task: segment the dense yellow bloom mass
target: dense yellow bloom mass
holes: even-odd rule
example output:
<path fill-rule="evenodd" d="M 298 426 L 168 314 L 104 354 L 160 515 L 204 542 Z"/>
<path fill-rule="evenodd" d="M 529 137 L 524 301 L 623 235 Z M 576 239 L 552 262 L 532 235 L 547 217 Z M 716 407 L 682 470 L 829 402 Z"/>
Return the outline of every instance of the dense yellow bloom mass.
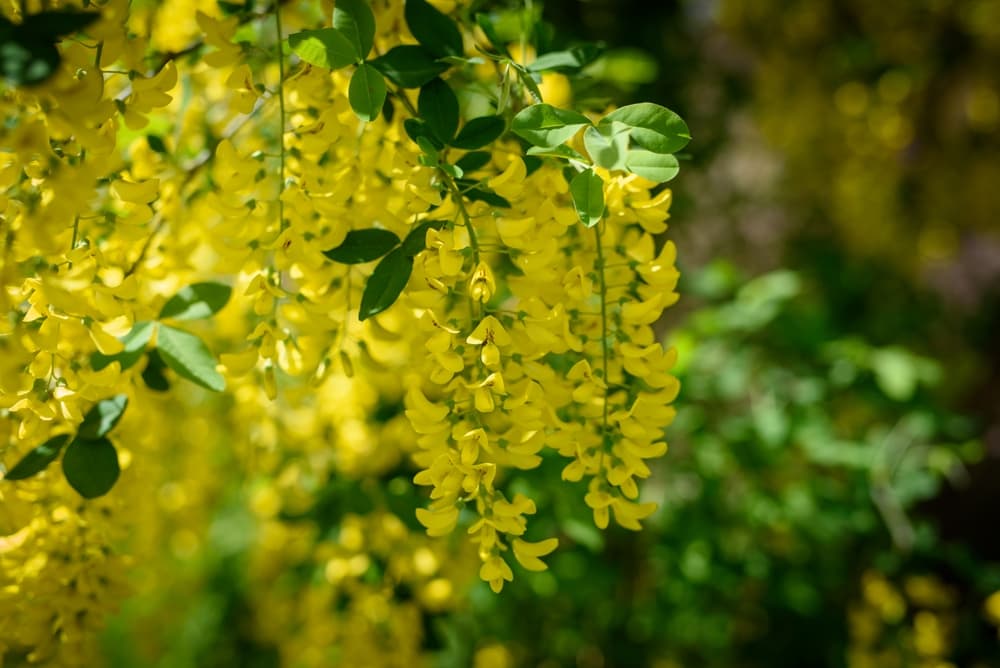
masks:
<path fill-rule="evenodd" d="M 365 123 L 350 96 L 354 65 L 333 71 L 293 58 L 279 62 L 278 45 L 290 32 L 330 25 L 328 4 L 292 3 L 275 12 L 220 15 L 217 2 L 175 1 L 131 9 L 125 0 L 109 0 L 79 35 L 58 41 L 60 60 L 53 75 L 35 86 L 2 86 L 0 137 L 0 457 L 7 470 L 59 434 L 84 445 L 110 439 L 123 477 L 106 498 L 81 498 L 97 471 L 81 483 L 64 458 L 68 485 L 55 463 L 28 480 L 3 480 L 0 491 L 0 652 L 54 665 L 91 665 L 95 630 L 123 596 L 132 553 L 139 583 L 176 578 L 156 546 L 182 561 L 198 550 L 210 523 L 200 505 L 225 494 L 224 478 L 237 476 L 251 516 L 250 565 L 261 636 L 275 640 L 287 665 L 328 665 L 333 656 L 353 665 L 415 665 L 420 651 L 419 612 L 449 609 L 476 572 L 496 593 L 515 576 L 512 566 L 538 572 L 560 540 L 533 531 L 531 518 L 553 512 L 508 485 L 519 473 L 561 456 L 563 480 L 576 483 L 599 528 L 616 523 L 634 531 L 656 508 L 638 489 L 652 458 L 663 456 L 678 385 L 653 326 L 676 298 L 675 246 L 658 238 L 665 231 L 671 193 L 635 174 L 599 168 L 606 210 L 596 228 L 582 226 L 561 163 L 526 155 L 514 139 L 497 139 L 478 152 L 454 147 L 431 150 L 410 138 L 419 96 L 392 84 L 384 113 Z M 328 256 L 358 230 L 391 232 L 409 274 L 395 304 L 359 318 L 378 270 L 373 262 L 339 263 Z M 376 0 L 374 54 L 415 42 L 403 23 L 403 0 Z M 377 486 L 386 480 L 427 489 L 430 499 L 415 514 L 427 533 L 413 530 Z M 531 96 L 508 95 L 519 82 L 513 79 L 474 83 L 495 90 L 497 116 L 518 110 Z M 324 517 L 337 486 L 348 496 L 368 495 L 368 510 Z M 124 396 L 126 414 L 97 431 L 91 422 L 109 397 Z M 570 101 L 563 74 L 541 77 L 542 91 Z M 469 67 L 448 77 L 456 87 L 483 71 Z M 459 529 L 470 539 L 458 545 L 437 539 Z M 292 583 L 284 575 L 297 568 L 317 576 Z M 25 21 L 18 8 L 4 7 L 11 22 Z M 402 586 L 414 595 L 403 604 L 393 594 Z M 394 655 L 379 653 L 388 633 Z M 193 296 L 222 288 L 226 297 Z"/>

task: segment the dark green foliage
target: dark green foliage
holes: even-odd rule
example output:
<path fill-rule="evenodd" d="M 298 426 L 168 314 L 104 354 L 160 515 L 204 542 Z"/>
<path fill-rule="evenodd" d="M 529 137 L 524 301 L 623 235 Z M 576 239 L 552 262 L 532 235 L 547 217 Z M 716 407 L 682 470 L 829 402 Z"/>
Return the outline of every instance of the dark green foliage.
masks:
<path fill-rule="evenodd" d="M 383 258 L 376 267 L 366 284 L 362 297 L 359 315 L 359 319 L 363 321 L 385 310 L 395 302 L 408 281 L 413 267 L 413 258 L 407 255 L 402 248 L 396 248 Z"/>
<path fill-rule="evenodd" d="M 436 60 L 433 55 L 424 48 L 418 45 L 401 45 L 393 48 L 383 55 L 370 61 L 372 65 L 393 82 L 404 88 L 419 88 L 441 74 L 448 70 L 449 65 Z"/>
<path fill-rule="evenodd" d="M 61 62 L 61 57 L 55 43 L 66 36 L 83 30 L 99 18 L 99 13 L 72 9 L 58 9 L 27 15 L 19 26 L 0 15 L 0 73 L 11 85 L 36 85 L 42 83 L 55 73 Z"/>
<path fill-rule="evenodd" d="M 383 256 L 400 243 L 399 237 L 391 231 L 379 228 L 370 228 L 359 230 L 352 230 L 348 232 L 343 242 L 335 248 L 324 252 L 325 256 L 334 261 L 347 264 L 354 264 L 370 262 Z"/>
<path fill-rule="evenodd" d="M 14 466 L 4 474 L 4 480 L 14 481 L 29 478 L 44 470 L 48 465 L 58 457 L 62 449 L 70 439 L 69 435 L 54 436 L 30 451 Z"/>
<path fill-rule="evenodd" d="M 109 492 L 119 478 L 120 468 L 117 452 L 111 442 L 104 437 L 93 441 L 78 439 L 70 443 L 63 456 L 62 468 L 67 481 L 81 496 L 87 499 L 97 498 Z"/>
<path fill-rule="evenodd" d="M 420 44 L 431 54 L 436 57 L 453 56 L 461 56 L 463 52 L 463 40 L 456 24 L 448 17 L 424 0 L 407 0 L 404 9 L 406 22 L 411 32 Z"/>

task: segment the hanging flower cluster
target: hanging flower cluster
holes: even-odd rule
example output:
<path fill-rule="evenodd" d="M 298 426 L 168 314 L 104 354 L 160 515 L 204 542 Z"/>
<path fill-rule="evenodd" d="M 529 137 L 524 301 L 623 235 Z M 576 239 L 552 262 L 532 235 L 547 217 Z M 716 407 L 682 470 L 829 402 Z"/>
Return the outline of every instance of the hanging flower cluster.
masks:
<path fill-rule="evenodd" d="M 429 611 L 451 606 L 462 580 L 441 563 L 472 564 L 497 593 L 513 576 L 512 564 L 541 571 L 559 539 L 534 532 L 530 518 L 549 511 L 509 485 L 519 472 L 562 458 L 562 480 L 577 483 L 598 527 L 636 528 L 656 507 L 639 493 L 650 459 L 662 456 L 678 385 L 653 326 L 676 298 L 675 246 L 663 240 L 671 193 L 659 186 L 677 173 L 676 153 L 688 140 L 687 127 L 672 111 L 647 103 L 586 115 L 541 102 L 553 80 L 579 71 L 600 53 L 590 47 L 545 53 L 524 65 L 490 19 L 456 3 L 392 0 L 257 4 L 172 0 L 156 6 L 113 1 L 2 7 L 4 85 L 0 86 L 0 458 L 0 630 L 0 650 L 62 665 L 86 665 L 100 616 L 120 599 L 127 548 L 115 536 L 154 536 L 182 559 L 200 540 L 180 519 L 205 527 L 194 507 L 224 491 L 209 472 L 220 463 L 196 448 L 223 447 L 260 528 L 251 575 L 261 582 L 261 605 L 284 606 L 274 579 L 283 568 L 315 569 L 318 579 L 300 583 L 322 608 L 339 599 L 360 630 L 390 618 L 392 628 L 406 629 L 416 608 L 375 614 L 367 605 L 405 584 Z M 294 529 L 295 518 L 319 518 L 335 490 L 373 497 L 370 509 L 335 520 L 339 538 Z M 425 537 L 376 488 L 389 477 L 413 491 L 404 495 Z M 478 560 L 435 539 L 460 528 L 468 534 Z M 355 634 L 326 638 L 346 656 L 367 660 Z M 289 651 L 295 665 L 323 665 L 327 657 Z M 376 561 L 384 586 L 370 586 Z M 155 489 L 154 499 L 136 500 L 142 489 Z"/>

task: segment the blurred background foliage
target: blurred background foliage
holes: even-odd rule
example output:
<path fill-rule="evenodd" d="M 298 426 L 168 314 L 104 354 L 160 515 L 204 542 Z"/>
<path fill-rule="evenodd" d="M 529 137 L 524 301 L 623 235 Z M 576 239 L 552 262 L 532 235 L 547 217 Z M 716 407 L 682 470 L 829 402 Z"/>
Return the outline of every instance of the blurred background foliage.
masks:
<path fill-rule="evenodd" d="M 484 586 L 462 584 L 440 614 L 432 614 L 435 588 L 454 586 L 443 580 L 420 580 L 390 589 L 404 622 L 379 638 L 388 652 L 371 664 L 406 665 L 415 652 L 431 656 L 430 665 L 615 667 L 752 666 L 908 667 L 1000 666 L 1000 542 L 988 519 L 1000 499 L 1000 22 L 997 0 L 764 0 L 750 3 L 733 0 L 549 0 L 516 10 L 478 2 L 518 28 L 524 12 L 544 16 L 543 44 L 602 41 L 608 50 L 564 96 L 585 107 L 652 99 L 687 118 L 694 137 L 685 170 L 674 184 L 673 228 L 683 272 L 682 305 L 664 326 L 664 339 L 680 348 L 682 391 L 670 448 L 649 486 L 662 507 L 641 534 L 594 530 L 571 490 L 538 483 L 552 468 L 511 482 L 558 509 L 563 544 L 547 572 L 517 579 L 498 598 Z M 326 482 L 308 528 L 268 521 L 266 489 L 245 504 L 235 490 L 218 489 L 177 523 L 205 536 L 203 544 L 175 532 L 170 539 L 175 560 L 155 576 L 158 593 L 131 601 L 109 631 L 107 646 L 112 665 L 199 666 L 278 666 L 282 629 L 266 631 L 251 611 L 315 579 L 321 567 L 304 556 L 320 535 L 334 536 L 343 550 L 345 527 L 375 544 L 402 536 L 395 523 L 413 527 L 406 466 L 394 461 L 363 480 Z M 300 607 L 365 605 L 365 591 L 384 591 L 385 563 L 374 547 L 369 560 L 343 556 L 361 575 L 352 602 L 298 600 Z M 427 546 L 411 545 L 418 564 Z M 405 608 L 415 596 L 424 607 Z"/>

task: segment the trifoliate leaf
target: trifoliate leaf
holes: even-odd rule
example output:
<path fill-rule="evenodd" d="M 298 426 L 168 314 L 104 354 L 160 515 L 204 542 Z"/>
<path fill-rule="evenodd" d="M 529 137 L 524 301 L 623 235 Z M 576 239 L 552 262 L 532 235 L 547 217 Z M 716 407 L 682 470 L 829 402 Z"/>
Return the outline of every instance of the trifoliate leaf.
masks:
<path fill-rule="evenodd" d="M 588 127 L 584 132 L 584 144 L 594 164 L 609 170 L 623 170 L 626 166 L 626 159 L 629 152 L 628 143 L 629 136 L 627 126 L 618 124 L 595 127 Z"/>

